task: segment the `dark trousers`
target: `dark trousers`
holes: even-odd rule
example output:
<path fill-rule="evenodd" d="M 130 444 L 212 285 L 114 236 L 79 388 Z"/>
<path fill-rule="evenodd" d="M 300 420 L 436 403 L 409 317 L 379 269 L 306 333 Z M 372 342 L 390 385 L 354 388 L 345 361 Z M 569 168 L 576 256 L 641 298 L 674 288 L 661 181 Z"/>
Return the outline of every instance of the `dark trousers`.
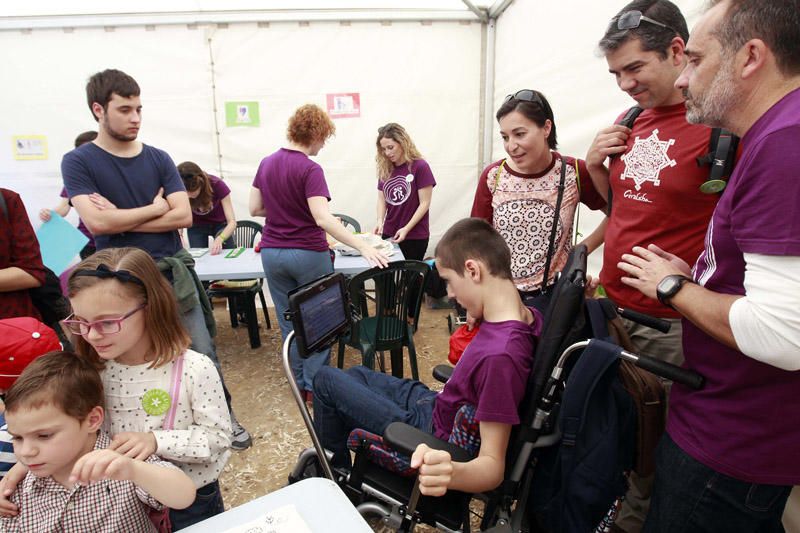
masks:
<path fill-rule="evenodd" d="M 721 474 L 690 457 L 665 433 L 657 447 L 655 479 L 649 512 L 643 528 L 643 533 L 699 533 L 703 532 L 736 533 L 771 533 L 784 531 L 781 520 L 788 496 L 793 487 L 750 483 Z"/>
<path fill-rule="evenodd" d="M 195 248 L 209 248 L 209 238 L 213 240 L 225 228 L 228 223 L 220 223 L 216 224 L 198 224 L 186 229 L 190 247 Z M 223 242 L 223 249 L 232 249 L 236 247 L 232 236 Z"/>
<path fill-rule="evenodd" d="M 411 260 L 423 260 L 428 247 L 429 239 L 406 239 L 398 244 L 405 258 Z M 382 239 L 390 239 L 392 235 L 382 235 Z"/>
<path fill-rule="evenodd" d="M 224 512 L 224 507 L 220 487 L 218 481 L 215 481 L 197 489 L 195 501 L 186 509 L 178 510 L 171 509 L 169 513 L 173 531 L 177 531 L 181 529 L 186 528 L 203 520 Z"/>
<path fill-rule="evenodd" d="M 381 436 L 389 424 L 396 421 L 403 422 L 432 434 L 432 416 L 436 393 L 419 381 L 398 378 L 357 365 L 344 371 L 338 368 L 322 367 L 316 374 L 314 380 L 314 425 L 323 447 L 334 453 L 333 467 L 350 467 L 350 455 L 346 445 L 350 430 L 361 428 Z"/>

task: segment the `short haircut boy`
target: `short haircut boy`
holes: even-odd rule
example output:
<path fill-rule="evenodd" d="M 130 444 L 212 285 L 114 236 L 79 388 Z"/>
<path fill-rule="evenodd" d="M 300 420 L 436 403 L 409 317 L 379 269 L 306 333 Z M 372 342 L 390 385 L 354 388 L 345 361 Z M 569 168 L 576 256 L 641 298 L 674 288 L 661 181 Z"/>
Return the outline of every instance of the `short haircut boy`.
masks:
<path fill-rule="evenodd" d="M 498 278 L 512 280 L 510 251 L 507 244 L 500 234 L 486 220 L 479 218 L 465 218 L 452 225 L 445 233 L 437 245 L 435 252 L 436 262 L 438 266 L 450 269 L 460 275 L 464 275 L 464 264 L 469 259 L 478 260 L 485 264 L 490 274 Z"/>
<path fill-rule="evenodd" d="M 22 408 L 34 409 L 47 405 L 52 405 L 71 417 L 83 422 L 94 407 L 105 407 L 103 383 L 97 371 L 91 363 L 80 356 L 64 351 L 54 351 L 39 357 L 29 365 L 7 392 L 5 398 L 6 412 L 13 412 Z"/>
<path fill-rule="evenodd" d="M 93 117 L 97 121 L 99 120 L 92 109 L 93 103 L 98 103 L 107 111 L 108 104 L 114 94 L 127 98 L 140 95 L 140 88 L 135 79 L 123 72 L 115 69 L 108 69 L 97 73 L 90 77 L 86 85 L 87 102 Z"/>

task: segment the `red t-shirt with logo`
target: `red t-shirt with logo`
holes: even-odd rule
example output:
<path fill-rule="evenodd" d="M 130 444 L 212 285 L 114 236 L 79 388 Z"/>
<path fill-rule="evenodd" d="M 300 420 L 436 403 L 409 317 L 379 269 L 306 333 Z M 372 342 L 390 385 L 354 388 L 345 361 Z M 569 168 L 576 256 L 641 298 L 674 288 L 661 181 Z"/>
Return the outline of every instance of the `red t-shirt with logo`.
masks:
<path fill-rule="evenodd" d="M 606 230 L 603 264 L 600 279 L 609 297 L 620 306 L 662 318 L 679 318 L 678 313 L 621 282 L 620 278 L 626 274 L 617 267 L 622 254 L 629 253 L 634 246 L 646 246 L 652 243 L 693 265 L 703 249 L 706 230 L 719 195 L 702 193 L 699 188 L 709 175 L 709 166 L 699 166 L 696 159 L 708 153 L 711 129 L 702 125 L 691 125 L 686 122 L 684 103 L 645 110 L 635 120 L 625 153 L 612 159 L 609 168 L 609 185 L 613 195 L 611 216 Z"/>

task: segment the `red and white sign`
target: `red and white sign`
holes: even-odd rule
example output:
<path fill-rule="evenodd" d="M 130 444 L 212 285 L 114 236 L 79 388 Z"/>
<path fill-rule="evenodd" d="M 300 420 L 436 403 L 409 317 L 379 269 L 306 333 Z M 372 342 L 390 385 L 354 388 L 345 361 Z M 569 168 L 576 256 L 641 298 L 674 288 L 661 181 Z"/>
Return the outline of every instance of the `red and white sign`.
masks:
<path fill-rule="evenodd" d="M 335 93 L 333 94 L 327 94 L 327 112 L 331 118 L 349 118 L 360 117 L 360 93 Z"/>

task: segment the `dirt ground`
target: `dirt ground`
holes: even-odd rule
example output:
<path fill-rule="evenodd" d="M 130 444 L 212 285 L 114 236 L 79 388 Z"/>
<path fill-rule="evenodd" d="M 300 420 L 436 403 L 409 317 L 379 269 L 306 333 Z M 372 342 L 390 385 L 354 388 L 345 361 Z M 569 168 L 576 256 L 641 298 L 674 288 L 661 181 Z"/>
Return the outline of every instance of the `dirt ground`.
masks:
<path fill-rule="evenodd" d="M 285 486 L 287 478 L 301 450 L 312 445 L 295 402 L 292 397 L 280 363 L 281 339 L 273 308 L 269 310 L 273 329 L 266 329 L 259 309 L 262 346 L 256 349 L 250 349 L 246 327 L 232 328 L 223 301 L 215 301 L 218 335 L 216 339 L 218 356 L 221 362 L 225 379 L 233 398 L 233 405 L 238 419 L 249 431 L 253 438 L 253 446 L 247 450 L 233 453 L 220 479 L 226 508 L 232 508 Z M 428 385 L 435 386 L 430 372 L 434 365 L 446 362 L 449 335 L 446 318 L 450 309 L 430 309 L 423 305 L 419 328 L 415 336 L 420 377 Z M 361 361 L 359 352 L 348 347 L 345 360 L 345 367 L 356 365 Z M 406 356 L 404 376 L 411 376 Z"/>

